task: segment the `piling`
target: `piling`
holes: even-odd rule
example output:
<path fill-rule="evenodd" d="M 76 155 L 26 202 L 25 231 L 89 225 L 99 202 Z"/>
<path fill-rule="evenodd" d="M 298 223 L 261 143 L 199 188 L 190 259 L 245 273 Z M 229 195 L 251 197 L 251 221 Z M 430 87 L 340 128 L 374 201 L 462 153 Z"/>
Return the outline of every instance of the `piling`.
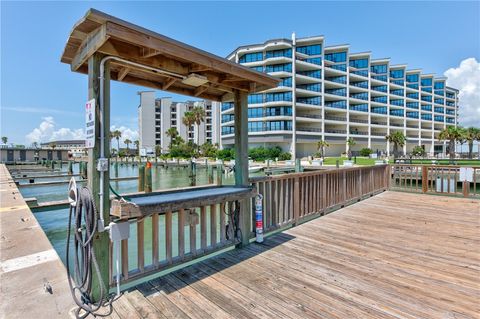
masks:
<path fill-rule="evenodd" d="M 151 193 L 152 191 L 152 174 L 151 169 L 152 171 L 152 165 L 150 161 L 147 161 L 145 168 L 144 175 L 144 189 L 145 193 Z"/>
<path fill-rule="evenodd" d="M 69 161 L 68 164 L 68 174 L 71 175 L 73 174 L 73 165 L 72 161 Z"/>
<path fill-rule="evenodd" d="M 295 172 L 302 172 L 301 162 L 300 159 L 296 159 L 295 162 Z"/>
<path fill-rule="evenodd" d="M 223 166 L 223 159 L 221 162 L 217 162 L 216 166 L 217 174 L 217 185 L 221 186 L 222 184 Z"/>
<path fill-rule="evenodd" d="M 59 162 L 60 169 L 64 168 L 63 167 L 63 162 L 61 159 Z"/>
<path fill-rule="evenodd" d="M 52 160 L 51 163 L 51 169 L 53 170 L 55 167 L 55 161 Z"/>
<path fill-rule="evenodd" d="M 88 177 L 88 172 L 87 174 L 88 167 L 87 162 L 80 162 L 83 164 L 82 167 L 82 171 L 81 173 L 84 179 L 87 179 Z"/>
<path fill-rule="evenodd" d="M 115 177 L 118 177 L 118 162 L 115 162 L 114 165 L 114 169 Z"/>
<path fill-rule="evenodd" d="M 143 165 L 139 165 L 138 170 L 138 190 L 139 192 L 144 191 L 145 181 L 145 168 Z"/>
<path fill-rule="evenodd" d="M 337 158 L 336 163 L 336 168 L 339 168 L 339 161 Z"/>
<path fill-rule="evenodd" d="M 213 166 L 207 166 L 208 183 L 211 184 L 213 184 L 214 177 L 213 176 Z"/>
<path fill-rule="evenodd" d="M 189 163 L 190 169 L 190 177 L 191 181 L 190 186 L 196 186 L 196 163 L 192 160 L 191 159 Z"/>

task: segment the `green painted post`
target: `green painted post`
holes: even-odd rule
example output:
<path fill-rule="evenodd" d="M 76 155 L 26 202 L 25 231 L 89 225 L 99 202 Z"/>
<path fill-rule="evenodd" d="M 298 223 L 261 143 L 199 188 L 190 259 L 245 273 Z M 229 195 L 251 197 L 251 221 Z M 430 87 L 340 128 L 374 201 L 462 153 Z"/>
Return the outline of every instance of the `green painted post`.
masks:
<path fill-rule="evenodd" d="M 151 170 L 152 166 L 150 162 L 147 162 L 146 166 L 144 170 L 144 189 L 145 193 L 151 193 L 152 191 L 152 175 Z"/>
<path fill-rule="evenodd" d="M 86 171 L 88 179 L 88 186 L 93 196 L 98 212 L 103 204 L 103 219 L 106 226 L 110 221 L 109 181 L 110 182 L 109 172 L 104 173 L 104 182 L 102 191 L 105 199 L 102 204 L 99 197 L 100 191 L 100 173 L 97 169 L 97 163 L 100 156 L 100 123 L 99 119 L 100 109 L 100 63 L 103 55 L 95 52 L 88 60 L 88 100 L 95 99 L 95 111 L 97 115 L 95 119 L 95 146 L 88 150 L 88 165 Z M 92 297 L 94 302 L 99 300 L 101 286 L 108 291 L 109 285 L 109 251 L 110 241 L 108 231 L 97 233 L 93 239 L 93 248 L 97 261 L 100 277 L 96 277 L 96 272 L 94 272 L 92 284 Z M 105 158 L 110 159 L 110 140 L 109 136 L 110 130 L 110 67 L 108 62 L 105 66 L 103 103 L 104 107 L 103 129 L 105 152 Z"/>
<path fill-rule="evenodd" d="M 64 168 L 63 167 L 63 162 L 61 159 L 59 162 L 60 169 Z"/>
<path fill-rule="evenodd" d="M 114 165 L 114 169 L 115 177 L 118 177 L 119 173 L 118 175 L 118 162 L 115 162 Z"/>
<path fill-rule="evenodd" d="M 143 165 L 139 165 L 138 170 L 138 191 L 141 192 L 145 190 L 145 166 Z"/>
<path fill-rule="evenodd" d="M 55 168 L 55 162 L 53 159 L 51 162 L 51 169 L 54 170 Z"/>
<path fill-rule="evenodd" d="M 300 159 L 297 158 L 295 161 L 295 172 L 302 172 L 302 168 Z"/>
<path fill-rule="evenodd" d="M 247 99 L 248 95 L 245 91 L 234 90 L 234 129 L 235 135 L 234 139 L 235 147 L 235 185 L 243 187 L 249 186 L 248 159 L 248 106 Z M 240 203 L 239 228 L 241 229 L 241 241 L 238 247 L 240 247 L 248 245 L 250 236 L 253 229 L 252 222 L 251 199 L 246 200 L 241 200 Z"/>
<path fill-rule="evenodd" d="M 339 168 L 339 161 L 337 158 L 336 163 L 336 168 Z"/>
<path fill-rule="evenodd" d="M 196 163 L 194 161 L 190 160 L 189 167 L 190 165 L 190 177 L 191 181 L 190 185 L 192 186 L 196 186 Z"/>
<path fill-rule="evenodd" d="M 223 159 L 219 164 L 217 161 L 216 168 L 217 178 L 217 182 L 216 184 L 220 186 L 222 185 L 223 169 Z"/>
<path fill-rule="evenodd" d="M 87 179 L 89 175 L 88 172 L 89 171 L 88 168 L 88 164 L 86 162 L 82 162 L 82 177 L 85 179 Z"/>
<path fill-rule="evenodd" d="M 73 165 L 72 161 L 69 161 L 68 164 L 68 174 L 71 175 L 73 174 Z"/>

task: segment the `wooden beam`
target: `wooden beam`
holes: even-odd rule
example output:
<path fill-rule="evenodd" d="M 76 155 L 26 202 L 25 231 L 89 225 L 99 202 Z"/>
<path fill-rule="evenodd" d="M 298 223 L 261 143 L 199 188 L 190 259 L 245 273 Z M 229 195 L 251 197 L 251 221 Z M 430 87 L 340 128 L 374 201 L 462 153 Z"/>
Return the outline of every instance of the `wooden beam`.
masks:
<path fill-rule="evenodd" d="M 185 44 L 171 39 L 157 33 L 131 25 L 127 26 L 123 25 L 122 21 L 110 22 L 112 21 L 106 21 L 107 35 L 113 38 L 141 47 L 147 47 L 160 52 L 160 53 L 175 57 L 180 60 L 187 61 L 198 65 L 211 67 L 214 70 L 224 73 L 228 73 L 259 83 L 259 87 L 264 85 L 268 87 L 277 86 L 278 80 L 266 75 L 255 73 L 247 68 L 239 66 L 232 62 L 218 57 Z"/>
<path fill-rule="evenodd" d="M 163 83 L 162 90 L 167 90 L 171 85 L 175 83 L 176 79 L 174 78 L 169 78 L 169 80 L 168 78 L 164 84 Z"/>
<path fill-rule="evenodd" d="M 103 216 L 105 225 L 109 225 L 110 202 L 107 195 L 104 203 L 100 203 L 99 199 L 100 187 L 99 179 L 101 173 L 96 169 L 97 161 L 100 156 L 100 131 L 99 118 L 100 110 L 99 106 L 100 102 L 100 62 L 103 57 L 103 54 L 95 53 L 88 58 L 88 95 L 89 99 L 95 99 L 95 110 L 96 114 L 95 121 L 95 145 L 88 153 L 88 186 L 91 191 L 97 209 L 103 204 Z M 109 248 L 110 242 L 108 232 L 99 232 L 93 239 L 93 247 L 102 278 L 102 284 L 95 274 L 93 277 L 92 289 L 93 301 L 97 301 L 100 296 L 100 285 L 104 284 L 104 287 L 109 287 Z M 109 136 L 110 128 L 110 67 L 108 62 L 105 69 L 104 88 L 104 115 L 105 157 L 110 158 L 110 140 Z M 109 195 L 109 175 L 107 171 L 105 175 L 103 193 Z"/>
<path fill-rule="evenodd" d="M 111 41 L 106 41 L 98 50 L 98 52 L 100 52 L 106 55 L 111 55 L 120 56 L 120 55 L 115 46 Z"/>
<path fill-rule="evenodd" d="M 79 47 L 72 61 L 71 66 L 71 70 L 75 71 L 86 62 L 89 58 L 91 56 L 107 41 L 109 37 L 106 33 L 107 30 L 106 25 L 102 25 L 92 32 L 87 35 L 87 36 Z"/>
<path fill-rule="evenodd" d="M 247 103 L 248 94 L 239 90 L 235 90 L 234 95 L 234 116 L 235 150 L 235 185 L 240 186 L 249 186 L 248 175 L 248 101 Z M 250 210 L 250 200 L 242 200 L 240 203 L 240 226 L 242 237 L 240 247 L 249 244 L 249 239 L 251 230 L 250 223 L 251 219 Z"/>
<path fill-rule="evenodd" d="M 208 89 L 211 86 L 201 86 L 197 88 L 196 88 L 194 92 L 194 96 L 197 97 Z"/>
<path fill-rule="evenodd" d="M 122 81 L 126 75 L 127 75 L 130 70 L 128 67 L 126 67 L 122 69 L 118 72 L 117 80 L 119 81 Z"/>
<path fill-rule="evenodd" d="M 157 50 L 153 50 L 149 48 L 141 48 L 141 55 L 142 57 L 147 58 L 155 56 L 160 54 L 161 52 Z"/>
<path fill-rule="evenodd" d="M 75 39 L 79 39 L 83 41 L 87 36 L 87 33 L 79 31 L 80 30 L 73 30 L 70 36 L 70 37 Z"/>

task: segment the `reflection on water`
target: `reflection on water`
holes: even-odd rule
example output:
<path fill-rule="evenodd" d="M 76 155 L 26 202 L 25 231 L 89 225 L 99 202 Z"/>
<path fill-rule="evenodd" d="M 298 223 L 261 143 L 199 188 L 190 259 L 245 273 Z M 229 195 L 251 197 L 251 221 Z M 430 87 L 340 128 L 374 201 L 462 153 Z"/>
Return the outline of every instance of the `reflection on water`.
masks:
<path fill-rule="evenodd" d="M 60 209 L 57 210 L 35 213 L 35 216 L 54 247 L 65 263 L 65 256 L 68 218 L 69 209 Z M 190 186 L 189 170 L 186 168 L 174 167 L 166 168 L 152 166 L 152 176 L 153 190 L 159 190 Z M 68 184 L 64 185 L 44 186 L 20 188 L 21 192 L 24 197 L 36 197 L 39 202 L 61 200 L 66 199 Z M 145 223 L 145 264 L 148 265 L 152 259 L 152 251 L 151 218 L 146 218 Z M 137 191 L 137 180 L 129 180 L 125 181 L 111 182 L 112 187 L 119 193 L 128 193 Z M 118 177 L 134 176 L 138 176 L 138 166 L 129 164 L 118 165 Z M 137 258 L 136 242 L 130 239 L 129 244 L 129 261 L 130 267 L 136 266 Z M 208 174 L 206 168 L 197 168 L 196 185 L 204 185 L 208 183 Z M 165 244 L 163 236 L 159 236 L 159 259 L 165 258 Z M 160 216 L 159 221 L 159 230 L 160 234 L 165 234 L 165 223 L 164 216 Z M 178 227 L 176 214 L 174 214 L 172 227 L 173 233 L 173 238 L 176 238 L 176 234 Z M 234 184 L 234 177 L 232 173 L 230 176 L 223 176 L 223 184 Z M 185 238 L 185 252 L 189 252 L 189 231 L 186 227 Z M 208 218 L 207 223 L 207 241 L 210 242 L 210 214 L 207 214 Z M 131 224 L 131 238 L 136 238 L 136 224 Z M 197 225 L 197 245 L 200 245 L 200 225 Z M 178 250 L 177 243 L 173 239 L 173 255 L 177 254 Z M 116 175 L 112 166 L 110 173 L 113 178 Z M 74 166 L 74 173 L 78 172 L 78 164 Z M 68 167 L 64 164 L 62 169 L 65 173 Z M 46 179 L 40 181 L 55 180 L 59 180 L 58 179 Z M 258 173 L 254 175 L 262 175 L 262 173 Z M 216 181 L 216 175 L 214 175 L 214 181 Z M 216 221 L 220 220 L 218 215 Z M 217 227 L 218 232 L 221 227 Z M 213 173 L 216 174 L 215 168 Z M 217 238 L 221 235 L 218 233 Z"/>

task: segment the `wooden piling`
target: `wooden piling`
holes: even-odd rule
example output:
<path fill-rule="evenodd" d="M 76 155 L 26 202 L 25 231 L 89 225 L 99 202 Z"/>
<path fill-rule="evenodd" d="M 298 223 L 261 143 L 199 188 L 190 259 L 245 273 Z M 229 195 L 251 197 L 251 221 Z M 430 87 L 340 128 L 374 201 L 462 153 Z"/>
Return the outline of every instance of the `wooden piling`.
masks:
<path fill-rule="evenodd" d="M 223 160 L 219 163 L 217 162 L 216 166 L 217 176 L 217 180 L 216 184 L 220 186 L 222 185 L 223 166 Z"/>
<path fill-rule="evenodd" d="M 152 175 L 151 171 L 152 167 L 151 162 L 147 162 L 144 171 L 144 189 L 145 193 L 151 193 L 152 191 Z"/>
<path fill-rule="evenodd" d="M 73 174 L 73 165 L 72 161 L 69 161 L 68 164 L 68 174 L 71 175 Z"/>
<path fill-rule="evenodd" d="M 145 166 L 143 165 L 139 165 L 138 168 L 138 190 L 139 192 L 144 191 L 145 187 Z"/>

